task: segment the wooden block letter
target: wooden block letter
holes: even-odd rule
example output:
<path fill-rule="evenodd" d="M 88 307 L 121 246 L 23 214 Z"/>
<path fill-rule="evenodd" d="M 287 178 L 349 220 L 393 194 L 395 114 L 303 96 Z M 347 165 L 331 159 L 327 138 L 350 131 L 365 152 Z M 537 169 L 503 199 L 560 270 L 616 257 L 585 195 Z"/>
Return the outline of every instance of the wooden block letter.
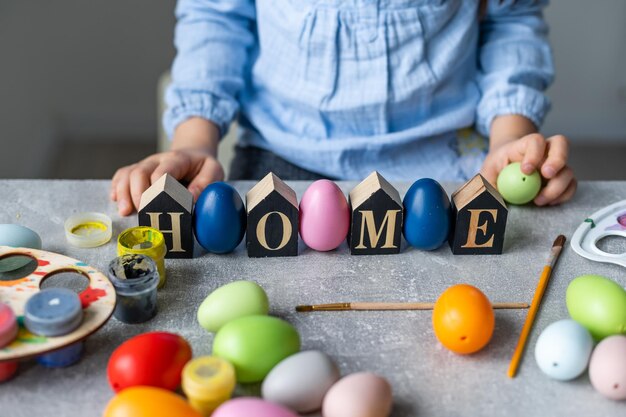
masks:
<path fill-rule="evenodd" d="M 452 195 L 452 205 L 454 223 L 449 240 L 453 254 L 502 254 L 506 223 L 508 211 L 505 202 L 499 193 L 485 178 L 478 174 L 465 184 Z"/>
<path fill-rule="evenodd" d="M 398 191 L 377 172 L 373 172 L 350 192 L 349 199 L 352 212 L 350 232 L 348 236 L 348 243 L 352 255 L 371 254 L 394 254 L 400 252 L 403 215 L 403 206 Z"/>
<path fill-rule="evenodd" d="M 246 198 L 247 221 L 246 244 L 249 257 L 263 257 L 294 256 L 298 255 L 298 242 L 299 210 L 295 192 L 274 174 L 270 173 L 247 193 Z"/>
<path fill-rule="evenodd" d="M 181 184 L 170 175 L 165 174 L 142 194 L 138 215 L 138 225 L 143 226 L 149 226 L 159 230 L 163 233 L 167 249 L 166 258 L 192 258 L 194 241 L 192 226 L 193 195 Z"/>

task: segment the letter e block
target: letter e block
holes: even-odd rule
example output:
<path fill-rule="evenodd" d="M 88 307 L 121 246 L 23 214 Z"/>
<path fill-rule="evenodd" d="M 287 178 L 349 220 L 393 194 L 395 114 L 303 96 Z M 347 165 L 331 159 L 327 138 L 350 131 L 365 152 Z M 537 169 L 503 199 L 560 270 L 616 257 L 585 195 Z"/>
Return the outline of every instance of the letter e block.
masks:
<path fill-rule="evenodd" d="M 193 195 L 181 184 L 169 174 L 165 174 L 142 194 L 138 214 L 138 226 L 148 226 L 158 229 L 163 233 L 167 249 L 166 258 L 193 258 L 194 237 L 192 227 Z"/>
<path fill-rule="evenodd" d="M 350 230 L 348 237 L 348 243 L 352 255 L 383 254 L 396 254 L 400 252 L 403 215 L 403 206 L 398 191 L 377 172 L 373 172 L 350 192 L 349 197 L 352 212 Z"/>
<path fill-rule="evenodd" d="M 449 241 L 453 254 L 502 254 L 508 210 L 502 197 L 499 193 L 485 178 L 478 174 L 452 194 L 452 204 L 454 224 L 451 232 Z"/>
<path fill-rule="evenodd" d="M 263 257 L 298 256 L 299 209 L 295 192 L 274 174 L 269 173 L 247 193 L 246 198 L 247 221 L 246 244 L 249 257 Z"/>

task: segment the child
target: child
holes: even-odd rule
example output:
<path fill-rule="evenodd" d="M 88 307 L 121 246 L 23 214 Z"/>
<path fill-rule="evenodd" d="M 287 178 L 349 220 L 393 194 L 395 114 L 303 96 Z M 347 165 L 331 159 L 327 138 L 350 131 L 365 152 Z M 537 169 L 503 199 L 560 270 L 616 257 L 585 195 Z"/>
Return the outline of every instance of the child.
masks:
<path fill-rule="evenodd" d="M 559 204 L 572 198 L 577 187 L 573 172 L 567 165 L 568 141 L 561 135 L 545 138 L 537 132 L 550 105 L 543 92 L 553 79 L 553 68 L 541 1 L 533 0 L 430 0 L 273 0 L 178 0 L 175 42 L 178 52 L 172 68 L 173 80 L 166 97 L 169 108 L 164 116 L 165 128 L 173 138 L 171 149 L 116 171 L 110 192 L 122 215 L 128 215 L 138 206 L 142 192 L 165 172 L 185 181 L 196 198 L 209 183 L 224 179 L 223 170 L 217 160 L 217 144 L 233 119 L 238 114 L 240 137 L 230 179 L 258 179 L 270 170 L 284 179 L 362 179 L 375 169 L 390 180 L 413 181 L 424 176 L 443 181 L 464 181 L 479 171 L 492 183 L 509 162 L 520 161 L 525 174 L 538 169 L 547 183 L 534 201 L 538 206 Z M 480 135 L 470 132 L 472 126 Z"/>

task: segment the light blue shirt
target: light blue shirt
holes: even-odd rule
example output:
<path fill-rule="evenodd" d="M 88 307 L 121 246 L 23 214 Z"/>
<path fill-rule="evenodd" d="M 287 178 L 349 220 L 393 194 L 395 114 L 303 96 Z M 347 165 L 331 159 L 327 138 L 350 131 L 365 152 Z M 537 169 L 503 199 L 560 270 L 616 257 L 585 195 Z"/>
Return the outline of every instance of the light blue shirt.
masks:
<path fill-rule="evenodd" d="M 239 142 L 264 148 L 306 169 L 340 179 L 362 179 L 375 169 L 390 180 L 414 180 L 425 176 L 444 181 L 464 181 L 479 171 L 486 149 L 476 137 L 458 131 L 472 126 L 485 137 L 495 115 L 521 114 L 540 126 L 550 104 L 543 92 L 553 79 L 553 67 L 542 10 L 545 2 L 534 0 L 490 0 L 484 17 L 478 18 L 479 0 L 418 1 L 402 0 L 178 0 L 175 42 L 178 52 L 173 65 L 173 82 L 166 95 L 168 107 L 163 120 L 170 136 L 179 123 L 195 115 L 215 122 L 225 132 L 230 122 L 237 116 L 241 127 Z"/>

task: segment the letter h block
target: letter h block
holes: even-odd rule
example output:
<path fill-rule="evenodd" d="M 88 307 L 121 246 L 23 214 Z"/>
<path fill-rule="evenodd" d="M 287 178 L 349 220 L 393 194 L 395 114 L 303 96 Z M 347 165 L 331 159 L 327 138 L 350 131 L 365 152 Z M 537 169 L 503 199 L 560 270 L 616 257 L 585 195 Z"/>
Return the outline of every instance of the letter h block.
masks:
<path fill-rule="evenodd" d="M 500 194 L 482 175 L 478 174 L 451 195 L 454 225 L 451 231 L 449 242 L 454 255 L 463 254 L 502 254 L 508 210 Z"/>
<path fill-rule="evenodd" d="M 165 174 L 142 194 L 138 214 L 138 226 L 148 226 L 159 230 L 163 233 L 167 249 L 166 258 L 193 258 L 194 239 L 192 223 L 193 195 L 181 184 L 169 174 Z"/>
<path fill-rule="evenodd" d="M 265 257 L 298 256 L 299 209 L 295 192 L 273 173 L 269 173 L 246 194 L 247 225 L 246 238 L 246 245 L 249 257 Z"/>
<path fill-rule="evenodd" d="M 348 244 L 352 255 L 385 254 L 396 254 L 400 252 L 403 215 L 403 206 L 398 191 L 377 172 L 373 172 L 350 192 L 349 197 L 352 212 Z"/>

